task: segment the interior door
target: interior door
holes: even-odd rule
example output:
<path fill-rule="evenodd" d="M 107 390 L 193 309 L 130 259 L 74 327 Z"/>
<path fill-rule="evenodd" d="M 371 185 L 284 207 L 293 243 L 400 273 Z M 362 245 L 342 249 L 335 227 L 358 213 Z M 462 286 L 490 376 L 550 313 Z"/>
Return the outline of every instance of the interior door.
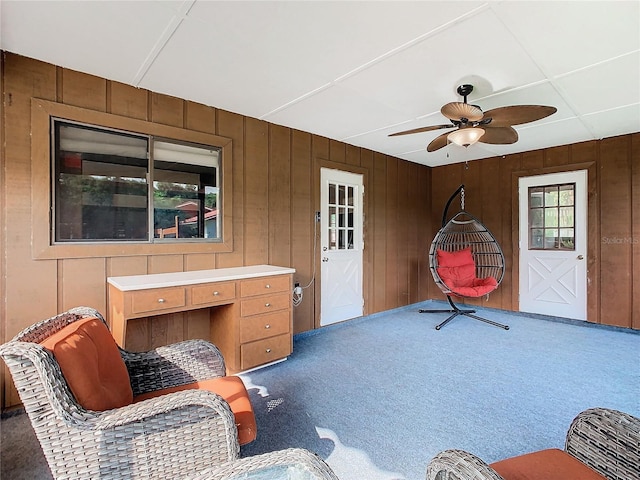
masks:
<path fill-rule="evenodd" d="M 364 191 L 362 175 L 331 169 L 321 168 L 321 292 L 320 323 L 323 326 L 363 315 L 363 254 L 362 203 Z"/>
<path fill-rule="evenodd" d="M 587 170 L 519 178 L 519 237 L 520 241 L 519 306 L 520 311 L 587 320 Z"/>

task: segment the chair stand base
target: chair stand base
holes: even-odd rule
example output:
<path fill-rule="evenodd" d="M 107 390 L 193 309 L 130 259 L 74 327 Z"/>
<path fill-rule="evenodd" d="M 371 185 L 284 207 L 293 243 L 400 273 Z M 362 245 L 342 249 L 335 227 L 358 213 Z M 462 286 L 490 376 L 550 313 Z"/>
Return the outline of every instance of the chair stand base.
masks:
<path fill-rule="evenodd" d="M 439 330 L 457 316 L 462 315 L 508 330 L 509 330 L 509 326 L 487 319 L 474 315 L 477 310 L 469 309 L 461 309 L 456 305 L 453 302 L 450 297 L 446 297 L 452 309 L 438 310 L 419 309 L 419 313 L 453 313 L 448 318 L 435 327 L 436 330 Z"/>

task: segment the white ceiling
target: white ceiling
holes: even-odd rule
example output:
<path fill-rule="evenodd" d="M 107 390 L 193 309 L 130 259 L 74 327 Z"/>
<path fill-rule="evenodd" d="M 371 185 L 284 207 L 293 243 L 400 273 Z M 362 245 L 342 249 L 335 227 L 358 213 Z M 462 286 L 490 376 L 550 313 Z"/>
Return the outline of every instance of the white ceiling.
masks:
<path fill-rule="evenodd" d="M 0 0 L 0 49 L 102 77 L 335 139 L 421 164 L 434 166 L 608 137 L 640 131 L 640 1 L 222 1 L 24 1 Z M 476 86 L 468 100 L 484 109 L 517 104 L 554 105 L 559 111 L 546 119 L 515 127 L 521 138 L 513 145 L 476 144 L 466 149 L 452 144 L 433 153 L 426 152 L 426 146 L 442 130 L 389 138 L 392 132 L 448 122 L 439 109 L 445 103 L 462 100 L 455 91 L 462 82 Z"/>

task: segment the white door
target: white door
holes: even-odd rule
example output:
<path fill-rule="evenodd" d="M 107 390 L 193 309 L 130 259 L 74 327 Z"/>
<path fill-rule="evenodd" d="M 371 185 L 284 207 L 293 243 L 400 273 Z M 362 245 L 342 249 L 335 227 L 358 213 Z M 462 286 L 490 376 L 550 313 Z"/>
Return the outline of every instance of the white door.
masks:
<path fill-rule="evenodd" d="M 586 320 L 587 303 L 587 170 L 519 178 L 519 236 L 520 242 L 519 305 L 520 311 Z"/>
<path fill-rule="evenodd" d="M 363 315 L 363 244 L 362 221 L 362 205 L 364 190 L 362 175 L 331 169 L 321 168 L 321 292 L 320 323 L 323 326 Z"/>

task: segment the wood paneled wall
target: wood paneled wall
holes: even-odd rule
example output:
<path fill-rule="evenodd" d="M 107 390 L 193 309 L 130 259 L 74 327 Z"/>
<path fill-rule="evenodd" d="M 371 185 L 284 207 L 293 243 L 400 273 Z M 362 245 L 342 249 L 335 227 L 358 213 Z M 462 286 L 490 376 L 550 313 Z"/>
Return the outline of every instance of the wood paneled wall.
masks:
<path fill-rule="evenodd" d="M 518 311 L 518 177 L 583 169 L 588 170 L 588 270 L 587 317 L 589 322 L 640 329 L 640 133 L 627 135 L 470 162 L 439 167 L 432 169 L 432 222 L 434 226 L 440 226 L 443 207 L 450 196 L 460 184 L 464 184 L 466 192 L 466 209 L 483 221 L 500 242 L 506 258 L 507 268 L 503 283 L 489 298 L 467 302 L 508 310 Z M 438 298 L 439 289 L 430 284 L 428 297 Z"/>
<path fill-rule="evenodd" d="M 315 179 L 319 179 L 319 167 L 325 165 L 365 174 L 365 312 L 373 313 L 425 300 L 431 280 L 426 261 L 426 245 L 430 236 L 430 198 L 431 172 L 429 168 L 318 136 L 184 100 L 159 94 L 8 53 L 2 53 L 3 110 L 1 134 L 5 140 L 1 166 L 2 196 L 0 201 L 2 225 L 2 328 L 0 341 L 5 342 L 26 326 L 77 305 L 88 305 L 106 313 L 107 292 L 106 277 L 113 276 L 218 268 L 267 263 L 295 268 L 294 281 L 307 286 L 314 272 L 313 244 L 314 230 L 313 216 L 319 201 Z M 214 134 L 233 139 L 233 252 L 224 253 L 150 255 L 34 260 L 31 251 L 31 163 L 30 106 L 32 97 L 166 125 Z M 209 320 L 205 311 L 153 318 L 153 329 L 147 321 L 136 322 L 135 326 L 152 346 L 184 338 L 207 337 Z M 319 280 L 305 291 L 303 303 L 294 309 L 294 333 L 317 328 L 319 312 Z M 10 382 L 3 382 L 2 408 L 20 403 Z"/>
<path fill-rule="evenodd" d="M 481 304 L 508 310 L 518 310 L 517 219 L 517 178 L 522 176 L 585 168 L 589 171 L 588 319 L 593 322 L 640 329 L 640 134 L 630 135 L 447 166 L 432 169 L 347 144 L 196 103 L 148 91 L 3 52 L 0 84 L 3 88 L 1 140 L 0 199 L 2 298 L 0 341 L 8 341 L 18 330 L 73 306 L 88 305 L 106 313 L 106 277 L 111 276 L 218 268 L 268 263 L 296 268 L 294 279 L 302 285 L 309 283 L 314 271 L 313 245 L 314 229 L 313 214 L 318 208 L 317 181 L 322 164 L 365 174 L 365 312 L 369 314 L 443 296 L 432 282 L 427 260 L 428 245 L 440 224 L 443 205 L 459 184 L 465 183 L 467 208 L 490 228 L 502 245 L 508 263 L 502 287 Z M 233 252 L 224 253 L 33 260 L 31 253 L 31 164 L 30 103 L 32 97 L 227 137 L 233 140 Z M 175 339 L 205 337 L 208 333 L 208 315 L 196 313 L 158 317 L 152 330 L 147 322 L 137 323 L 155 346 Z M 319 292 L 318 283 L 306 290 L 303 303 L 294 310 L 294 333 L 316 328 L 318 321 Z M 20 403 L 4 370 L 0 392 L 2 408 Z"/>

